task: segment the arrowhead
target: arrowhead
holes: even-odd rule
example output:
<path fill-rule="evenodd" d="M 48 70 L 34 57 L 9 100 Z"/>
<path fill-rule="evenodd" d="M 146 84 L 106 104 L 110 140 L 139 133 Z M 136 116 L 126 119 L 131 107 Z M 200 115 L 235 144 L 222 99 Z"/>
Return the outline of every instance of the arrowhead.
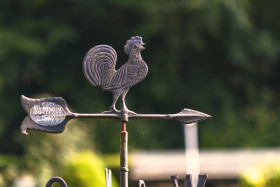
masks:
<path fill-rule="evenodd" d="M 210 115 L 204 113 L 189 109 L 183 109 L 182 111 L 172 116 L 172 118 L 173 118 L 179 121 L 183 124 L 188 124 L 197 122 L 205 120 L 211 117 Z"/>

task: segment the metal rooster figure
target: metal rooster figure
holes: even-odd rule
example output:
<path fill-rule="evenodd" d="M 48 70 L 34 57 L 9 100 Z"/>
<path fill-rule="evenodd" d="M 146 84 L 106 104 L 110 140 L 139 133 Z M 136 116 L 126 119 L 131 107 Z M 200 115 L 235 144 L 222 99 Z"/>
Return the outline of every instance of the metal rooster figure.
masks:
<path fill-rule="evenodd" d="M 144 44 L 141 37 L 136 36 L 127 41 L 124 47 L 124 52 L 129 56 L 128 61 L 117 70 L 115 70 L 116 63 L 117 59 L 117 55 L 114 49 L 107 45 L 100 45 L 96 46 L 89 50 L 84 59 L 83 64 L 83 70 L 84 74 L 87 79 L 93 86 L 97 86 L 102 88 L 102 90 L 112 92 L 113 96 L 113 101 L 112 105 L 107 113 L 113 112 L 118 113 L 118 112 L 136 114 L 136 113 L 127 109 L 125 102 L 125 97 L 130 88 L 145 78 L 148 72 L 148 67 L 142 58 L 140 53 L 144 48 Z M 122 106 L 121 111 L 118 111 L 115 106 L 116 103 L 119 97 L 121 98 L 122 102 Z"/>
<path fill-rule="evenodd" d="M 212 116 L 190 109 L 184 109 L 180 112 L 176 114 L 138 114 L 128 109 L 125 103 L 125 97 L 130 88 L 138 83 L 145 78 L 148 72 L 148 67 L 142 58 L 140 52 L 144 49 L 144 44 L 140 36 L 136 36 L 129 39 L 124 47 L 124 52 L 129 56 L 128 61 L 117 70 L 115 68 L 117 59 L 117 55 L 114 49 L 107 45 L 98 45 L 89 50 L 83 61 L 83 71 L 86 78 L 93 86 L 101 87 L 102 90 L 108 91 L 113 94 L 113 101 L 109 111 L 107 111 L 100 113 L 73 113 L 68 109 L 66 101 L 62 97 L 57 97 L 38 99 L 29 98 L 22 95 L 21 98 L 21 103 L 23 107 L 28 114 L 23 121 L 21 125 L 21 129 L 22 133 L 28 135 L 27 130 L 29 129 L 43 131 L 51 133 L 59 133 L 63 132 L 68 121 L 75 118 L 92 118 L 117 119 L 122 122 L 122 129 L 120 134 L 121 138 L 120 145 L 120 187 L 128 187 L 128 174 L 127 149 L 128 133 L 126 130 L 126 123 L 131 119 L 163 119 L 176 120 L 184 124 L 188 124 L 204 120 Z M 60 177 L 54 177 L 47 183 L 46 187 L 50 187 L 55 182 L 59 182 L 61 186 L 68 186 Z M 111 187 L 111 171 L 106 169 L 106 186 Z M 206 175 L 201 175 L 199 181 L 198 187 L 204 187 L 206 179 Z M 185 180 L 184 187 L 192 187 L 190 176 L 188 174 Z M 122 104 L 121 109 L 117 110 L 115 105 L 119 98 L 121 98 Z M 174 187 L 178 187 L 177 177 L 173 175 L 171 176 Z M 141 179 L 139 185 L 140 187 L 145 184 Z"/>

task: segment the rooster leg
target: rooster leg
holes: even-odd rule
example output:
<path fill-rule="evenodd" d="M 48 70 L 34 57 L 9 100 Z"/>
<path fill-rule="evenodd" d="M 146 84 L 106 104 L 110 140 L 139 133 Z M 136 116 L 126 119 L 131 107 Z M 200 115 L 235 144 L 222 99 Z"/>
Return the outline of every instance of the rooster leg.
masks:
<path fill-rule="evenodd" d="M 123 92 L 120 97 L 121 97 L 122 101 L 122 106 L 121 111 L 125 113 L 133 114 L 137 114 L 135 112 L 128 109 L 125 103 L 125 97 L 128 91 L 129 90 L 127 90 Z"/>
<path fill-rule="evenodd" d="M 120 111 L 116 109 L 116 107 L 115 106 L 117 101 L 120 96 L 120 91 L 114 91 L 113 93 L 112 91 L 113 97 L 113 101 L 111 107 L 110 105 L 110 110 L 109 111 L 105 111 L 102 113 L 119 113 Z"/>
<path fill-rule="evenodd" d="M 113 93 L 113 102 L 111 108 L 110 106 L 110 110 L 115 112 L 119 112 L 121 111 L 117 110 L 115 106 L 118 99 L 120 95 L 120 92 L 118 91 L 114 92 Z"/>

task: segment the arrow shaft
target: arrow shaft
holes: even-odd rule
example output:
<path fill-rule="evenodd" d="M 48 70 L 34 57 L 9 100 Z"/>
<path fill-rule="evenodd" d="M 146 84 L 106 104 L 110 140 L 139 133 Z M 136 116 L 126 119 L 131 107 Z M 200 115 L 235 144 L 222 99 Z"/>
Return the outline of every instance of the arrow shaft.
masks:
<path fill-rule="evenodd" d="M 80 119 L 86 118 L 90 118 L 107 119 L 121 119 L 121 118 L 118 114 L 114 114 L 98 113 L 73 113 L 67 116 L 74 118 L 82 118 Z M 171 119 L 169 120 L 174 119 L 174 114 L 129 114 L 128 117 L 130 119 Z"/>
<path fill-rule="evenodd" d="M 174 114 L 135 114 L 137 115 L 130 116 L 129 119 L 173 119 Z"/>
<path fill-rule="evenodd" d="M 102 119 L 118 119 L 120 118 L 118 114 L 114 114 L 98 113 L 70 113 L 72 114 L 68 115 L 69 117 L 74 118 L 82 118 L 80 119 L 88 118 L 97 119 L 95 118 Z"/>
<path fill-rule="evenodd" d="M 201 115 L 189 114 L 128 114 L 128 119 L 154 119 L 173 120 L 180 120 L 182 118 L 188 119 L 184 122 L 189 123 L 200 121 L 208 118 L 211 116 L 201 113 Z M 68 115 L 71 118 L 80 118 L 84 119 L 86 118 L 105 119 L 117 119 L 122 120 L 122 118 L 120 114 L 114 113 L 72 113 Z"/>

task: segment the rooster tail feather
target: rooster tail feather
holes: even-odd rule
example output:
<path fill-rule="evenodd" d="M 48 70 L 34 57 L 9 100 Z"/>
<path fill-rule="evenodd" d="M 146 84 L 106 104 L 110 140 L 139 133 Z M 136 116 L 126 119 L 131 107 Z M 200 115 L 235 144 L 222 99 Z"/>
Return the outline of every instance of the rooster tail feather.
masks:
<path fill-rule="evenodd" d="M 98 86 L 102 88 L 106 87 L 111 81 L 111 79 L 115 73 L 116 72 L 115 67 L 117 59 L 117 55 L 114 49 L 111 47 L 107 45 L 99 45 L 90 49 L 84 58 L 83 63 L 83 72 L 87 80 L 94 86 Z"/>

